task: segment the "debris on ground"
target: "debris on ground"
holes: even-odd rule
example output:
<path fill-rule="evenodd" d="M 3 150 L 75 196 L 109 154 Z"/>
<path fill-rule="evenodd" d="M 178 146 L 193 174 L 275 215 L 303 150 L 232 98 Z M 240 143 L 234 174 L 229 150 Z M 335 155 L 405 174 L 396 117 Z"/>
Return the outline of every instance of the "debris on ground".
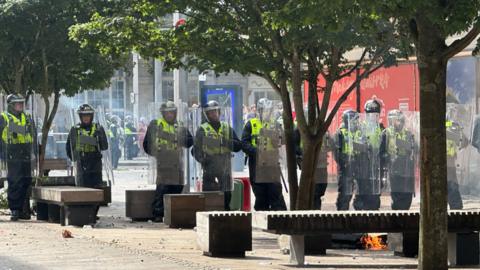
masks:
<path fill-rule="evenodd" d="M 62 231 L 62 237 L 65 238 L 73 238 L 71 231 L 65 229 L 65 230 Z"/>

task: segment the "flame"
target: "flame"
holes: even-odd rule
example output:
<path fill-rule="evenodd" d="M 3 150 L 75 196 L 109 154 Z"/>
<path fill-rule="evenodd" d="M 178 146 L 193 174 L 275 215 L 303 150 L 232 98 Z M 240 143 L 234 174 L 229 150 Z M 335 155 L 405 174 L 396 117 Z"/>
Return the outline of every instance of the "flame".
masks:
<path fill-rule="evenodd" d="M 367 235 L 362 236 L 360 240 L 360 241 L 365 249 L 370 250 L 386 250 L 387 248 L 387 246 L 381 236 L 377 235 L 369 234 L 365 234 Z"/>

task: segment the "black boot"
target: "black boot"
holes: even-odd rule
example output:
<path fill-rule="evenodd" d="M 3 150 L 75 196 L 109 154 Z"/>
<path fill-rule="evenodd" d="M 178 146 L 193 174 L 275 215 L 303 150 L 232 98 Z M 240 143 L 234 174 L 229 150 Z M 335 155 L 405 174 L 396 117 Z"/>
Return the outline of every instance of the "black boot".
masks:
<path fill-rule="evenodd" d="M 13 221 L 18 221 L 20 214 L 18 210 L 11 210 L 11 215 L 10 220 Z"/>

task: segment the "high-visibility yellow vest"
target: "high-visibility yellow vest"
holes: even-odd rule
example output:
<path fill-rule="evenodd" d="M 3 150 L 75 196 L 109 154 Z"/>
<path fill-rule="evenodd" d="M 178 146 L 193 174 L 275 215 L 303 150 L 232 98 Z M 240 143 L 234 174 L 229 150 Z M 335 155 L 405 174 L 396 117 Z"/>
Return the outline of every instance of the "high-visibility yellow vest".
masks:
<path fill-rule="evenodd" d="M 342 153 L 351 156 L 358 154 L 353 148 L 353 142 L 357 142 L 360 143 L 361 133 L 361 131 L 359 130 L 352 132 L 345 128 L 341 128 L 340 130 L 342 135 L 343 135 L 343 142 Z"/>
<path fill-rule="evenodd" d="M 251 142 L 252 146 L 257 147 L 257 141 L 259 138 L 262 128 L 269 128 L 274 124 L 266 123 L 262 123 L 261 119 L 255 118 L 253 118 L 249 120 L 251 127 L 251 134 L 252 140 Z M 267 150 L 271 150 L 274 149 L 271 138 L 267 138 Z"/>
<path fill-rule="evenodd" d="M 125 135 L 128 135 L 126 136 L 131 135 L 133 134 L 133 133 L 131 129 L 127 127 L 125 127 Z"/>
<path fill-rule="evenodd" d="M 232 152 L 229 147 L 228 149 L 228 144 L 222 143 L 222 141 L 230 141 L 230 130 L 229 125 L 225 122 L 221 122 L 221 125 L 218 131 L 213 128 L 210 123 L 206 122 L 200 125 L 204 132 L 205 137 L 209 137 L 219 141 L 218 146 L 216 147 L 205 145 L 202 146 L 204 152 L 210 155 L 216 155 L 223 154 Z"/>
<path fill-rule="evenodd" d="M 2 139 L 5 144 L 27 144 L 33 142 L 33 138 L 31 132 L 31 124 L 27 119 L 28 116 L 24 113 L 21 113 L 21 116 L 19 120 L 15 115 L 3 111 L 2 116 L 5 121 L 6 125 L 2 132 Z M 13 124 L 21 127 L 25 130 L 24 134 L 18 133 L 14 133 L 9 127 Z"/>
<path fill-rule="evenodd" d="M 176 129 L 175 125 L 172 125 L 167 122 L 164 118 L 158 118 L 156 122 L 158 128 L 158 132 L 162 131 L 166 133 L 172 134 L 176 134 Z M 157 138 L 156 143 L 157 149 L 161 149 L 161 148 L 165 147 L 170 150 L 173 150 L 177 148 L 178 144 L 176 141 L 168 140 L 158 135 Z"/>
<path fill-rule="evenodd" d="M 369 144 L 375 149 L 376 149 L 380 148 L 381 140 L 382 129 L 378 126 L 373 130 L 367 129 L 366 128 L 367 132 L 365 135 L 366 135 L 368 139 Z"/>
<path fill-rule="evenodd" d="M 88 144 L 84 144 L 80 143 L 79 137 L 82 136 L 86 136 L 96 138 L 95 136 L 95 132 L 97 129 L 97 125 L 94 123 L 92 123 L 92 126 L 90 131 L 78 126 L 76 129 L 77 129 L 77 133 L 76 144 L 75 149 L 77 153 L 89 153 L 96 152 L 98 151 L 97 146 Z"/>
<path fill-rule="evenodd" d="M 394 155 L 403 156 L 407 155 L 405 149 L 401 149 L 397 148 L 397 140 L 401 140 L 407 142 L 409 138 L 408 138 L 406 130 L 403 130 L 399 132 L 396 132 L 393 127 L 388 127 L 386 131 L 387 133 L 387 151 L 390 155 Z"/>
<path fill-rule="evenodd" d="M 455 157 L 457 153 L 457 147 L 458 147 L 455 141 L 452 140 L 447 138 L 446 142 L 447 156 L 448 157 Z M 447 120 L 445 125 L 447 129 L 451 128 L 453 124 L 453 122 Z"/>

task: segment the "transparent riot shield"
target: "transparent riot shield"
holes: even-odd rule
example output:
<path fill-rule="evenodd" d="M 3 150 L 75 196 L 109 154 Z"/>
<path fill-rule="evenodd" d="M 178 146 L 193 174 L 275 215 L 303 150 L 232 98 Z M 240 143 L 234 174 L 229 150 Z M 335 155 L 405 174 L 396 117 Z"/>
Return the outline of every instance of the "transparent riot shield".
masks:
<path fill-rule="evenodd" d="M 94 117 L 91 125 L 85 126 L 81 124 L 81 117 L 79 116 L 76 108 L 71 108 L 71 120 L 75 123 L 70 130 L 67 141 L 69 155 L 73 163 L 75 178 L 75 182 L 77 186 L 97 188 L 114 184 L 113 170 L 112 169 L 107 135 L 110 131 L 103 125 L 107 125 L 103 108 L 100 107 L 95 110 Z"/>
<path fill-rule="evenodd" d="M 72 117 L 70 116 L 71 110 L 70 102 L 66 98 L 62 97 L 59 102 L 56 114 L 54 118 L 47 136 L 46 141 L 43 164 L 41 166 L 45 175 L 54 177 L 72 175 L 72 164 L 67 155 L 66 146 L 69 131 L 74 124 Z M 39 135 L 38 139 L 40 145 L 43 138 L 42 129 L 40 126 L 38 130 Z M 45 113 L 43 108 L 37 108 L 37 115 L 42 115 Z"/>
<path fill-rule="evenodd" d="M 1 143 L 1 155 L 3 175 L 8 179 L 8 196 L 10 209 L 17 210 L 21 213 L 30 216 L 29 208 L 30 210 L 29 199 L 30 189 L 33 178 L 37 176 L 38 170 L 38 159 L 37 128 L 35 120 L 35 103 L 32 94 L 26 102 L 21 96 L 17 96 L 16 102 L 4 105 L 5 110 L 1 114 L 0 126 L 2 134 Z"/>
<path fill-rule="evenodd" d="M 418 170 L 418 158 L 419 154 L 418 139 L 419 135 L 417 114 L 414 112 L 393 110 L 388 113 L 387 120 L 388 126 L 383 132 L 383 142 L 384 153 L 382 161 L 388 177 L 388 186 L 391 193 L 415 193 L 415 184 L 416 174 Z"/>
<path fill-rule="evenodd" d="M 153 183 L 167 185 L 185 185 L 188 173 L 186 164 L 187 150 L 191 145 L 193 140 L 190 132 L 188 129 L 188 108 L 181 103 L 166 102 L 162 104 L 151 104 L 150 108 L 152 120 L 147 130 L 146 145 L 148 149 L 145 149 L 150 158 L 149 163 L 150 176 L 156 175 Z"/>
<path fill-rule="evenodd" d="M 334 147 L 334 143 L 329 133 L 327 132 L 324 137 L 322 143 L 321 149 L 318 152 L 317 162 L 316 165 L 314 175 L 315 183 L 318 184 L 326 184 L 328 181 L 328 169 L 327 171 L 328 163 L 328 158 L 329 152 L 331 152 L 332 151 Z"/>
<path fill-rule="evenodd" d="M 108 148 L 102 151 L 102 157 L 103 177 L 104 181 L 107 181 L 108 186 L 110 186 L 115 183 L 113 171 L 113 168 L 111 156 L 111 150 L 109 146 Z M 105 109 L 101 106 L 96 109 L 96 111 L 94 121 L 102 127 L 104 131 L 106 136 L 108 137 L 108 128 L 107 130 L 108 122 L 106 116 Z"/>
<path fill-rule="evenodd" d="M 192 114 L 195 118 L 194 128 L 196 128 L 193 148 L 192 153 L 196 161 L 200 165 L 195 167 L 195 172 L 198 176 L 200 182 L 197 187 L 202 191 L 229 191 L 233 190 L 232 169 L 233 135 L 231 112 L 231 107 L 224 107 L 219 104 L 219 106 L 210 107 L 208 110 L 201 108 L 197 109 L 198 111 Z"/>
<path fill-rule="evenodd" d="M 472 175 L 472 169 L 475 168 L 474 162 L 479 159 L 476 152 L 470 144 L 473 130 L 472 126 L 474 115 L 474 105 L 453 103 L 446 103 L 446 137 L 447 171 L 448 203 L 451 209 L 462 209 L 464 206 L 464 199 L 461 193 L 468 194 L 475 194 L 474 190 L 478 187 L 478 178 L 471 183 L 469 176 Z"/>
<path fill-rule="evenodd" d="M 382 186 L 383 170 L 381 163 L 381 156 L 380 147 L 382 135 L 382 130 L 379 123 L 379 113 L 364 113 L 360 115 L 361 121 L 361 134 L 357 145 L 359 146 L 357 150 L 355 163 L 356 171 L 355 175 L 356 181 L 357 194 L 362 195 L 377 195 L 381 193 Z"/>
<path fill-rule="evenodd" d="M 280 162 L 283 150 L 281 137 L 283 133 L 279 120 L 280 114 L 274 110 L 274 104 L 268 99 L 260 108 L 258 111 L 259 117 L 257 122 L 252 123 L 252 143 L 256 148 L 255 179 L 256 183 L 279 183 L 282 177 L 281 164 Z"/>
<path fill-rule="evenodd" d="M 333 139 L 334 143 L 334 154 L 337 165 L 337 180 L 339 188 L 339 197 L 351 196 L 355 191 L 355 180 L 357 168 L 359 161 L 358 155 L 364 151 L 365 151 L 366 147 L 365 143 L 361 141 L 361 134 L 359 114 L 352 110 L 348 110 L 342 114 L 342 123 L 336 132 Z M 348 205 L 338 206 L 339 209 L 344 210 L 348 210 Z"/>

